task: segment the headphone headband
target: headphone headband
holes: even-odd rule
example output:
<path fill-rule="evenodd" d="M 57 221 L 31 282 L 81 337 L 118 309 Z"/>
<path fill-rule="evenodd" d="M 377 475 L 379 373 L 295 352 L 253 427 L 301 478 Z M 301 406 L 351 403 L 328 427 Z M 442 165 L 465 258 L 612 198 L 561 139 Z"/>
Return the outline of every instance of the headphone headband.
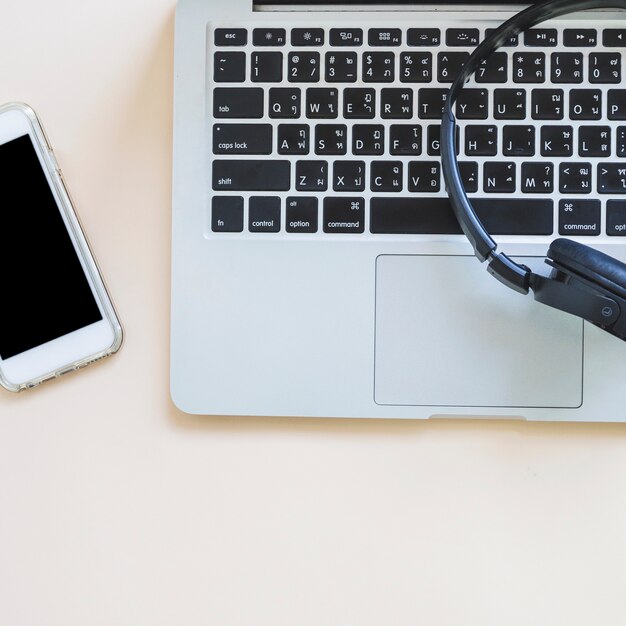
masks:
<path fill-rule="evenodd" d="M 549 0 L 529 7 L 502 24 L 475 49 L 450 88 L 444 107 L 441 128 L 441 153 L 442 169 L 453 211 L 464 233 L 473 247 L 475 254 L 481 262 L 489 260 L 488 271 L 506 285 L 522 293 L 528 293 L 536 277 L 528 268 L 513 261 L 504 254 L 496 252 L 497 245 L 482 224 L 464 189 L 456 154 L 456 121 L 453 111 L 453 106 L 465 84 L 483 62 L 497 49 L 509 39 L 544 21 L 567 14 L 590 9 L 626 9 L 626 0 Z"/>

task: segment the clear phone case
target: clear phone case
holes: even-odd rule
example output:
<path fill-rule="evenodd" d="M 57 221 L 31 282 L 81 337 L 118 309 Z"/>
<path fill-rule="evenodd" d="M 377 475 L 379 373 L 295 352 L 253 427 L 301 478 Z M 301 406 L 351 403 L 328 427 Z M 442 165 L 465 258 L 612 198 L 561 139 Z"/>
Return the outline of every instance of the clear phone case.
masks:
<path fill-rule="evenodd" d="M 123 341 L 123 330 L 96 261 L 94 257 L 75 210 L 46 134 L 36 114 L 31 107 L 23 103 L 8 103 L 0 107 L 0 115 L 8 111 L 18 111 L 24 115 L 30 127 L 32 139 L 36 149 L 42 155 L 58 204 L 66 219 L 70 235 L 75 243 L 78 254 L 91 281 L 99 305 L 105 318 L 109 323 L 113 331 L 114 340 L 107 348 L 70 363 L 65 364 L 52 371 L 47 372 L 27 381 L 17 384 L 8 381 L 2 370 L 2 364 L 0 360 L 0 385 L 11 392 L 15 392 L 34 387 L 47 380 L 53 379 L 86 366 L 113 354 L 119 350 Z"/>

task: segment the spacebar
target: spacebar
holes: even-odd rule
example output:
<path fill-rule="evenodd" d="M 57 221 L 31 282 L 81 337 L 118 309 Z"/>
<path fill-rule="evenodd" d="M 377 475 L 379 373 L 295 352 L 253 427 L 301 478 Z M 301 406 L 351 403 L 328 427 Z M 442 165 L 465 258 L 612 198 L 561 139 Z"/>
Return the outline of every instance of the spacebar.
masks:
<path fill-rule="evenodd" d="M 370 232 L 378 234 L 461 234 L 461 230 L 447 198 L 418 198 L 379 197 L 371 199 L 370 210 Z M 473 198 L 471 200 L 478 216 L 489 233 L 495 235 L 548 235 L 553 233 L 553 204 L 551 200 L 540 199 L 490 198 L 485 199 Z"/>

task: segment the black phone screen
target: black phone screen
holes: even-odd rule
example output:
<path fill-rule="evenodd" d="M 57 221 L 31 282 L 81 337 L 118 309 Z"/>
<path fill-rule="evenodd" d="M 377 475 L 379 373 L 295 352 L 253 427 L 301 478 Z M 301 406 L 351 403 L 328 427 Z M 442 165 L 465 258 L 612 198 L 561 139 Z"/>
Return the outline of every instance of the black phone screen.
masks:
<path fill-rule="evenodd" d="M 0 358 L 7 359 L 101 320 L 102 316 L 84 272 L 30 137 L 26 135 L 0 145 L 0 270 L 2 274 L 0 281 Z"/>

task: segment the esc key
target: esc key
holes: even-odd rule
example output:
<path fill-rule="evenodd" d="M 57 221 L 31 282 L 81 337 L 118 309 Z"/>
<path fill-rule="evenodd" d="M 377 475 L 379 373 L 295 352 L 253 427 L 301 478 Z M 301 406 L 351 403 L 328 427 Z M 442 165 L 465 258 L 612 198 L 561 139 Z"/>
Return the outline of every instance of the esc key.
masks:
<path fill-rule="evenodd" d="M 247 43 L 247 30 L 243 28 L 234 28 L 230 29 L 220 28 L 215 30 L 214 39 L 215 46 L 245 46 Z"/>

